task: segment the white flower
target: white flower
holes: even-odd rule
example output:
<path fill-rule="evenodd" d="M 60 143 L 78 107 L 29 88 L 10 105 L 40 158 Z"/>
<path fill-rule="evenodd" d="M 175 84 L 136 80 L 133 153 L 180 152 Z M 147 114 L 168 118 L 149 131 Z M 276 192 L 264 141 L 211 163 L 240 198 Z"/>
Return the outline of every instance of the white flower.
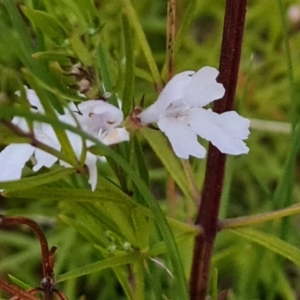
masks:
<path fill-rule="evenodd" d="M 101 100 L 88 100 L 79 104 L 77 113 L 75 113 L 76 118 L 84 131 L 97 138 L 105 145 L 109 145 L 118 143 L 129 140 L 129 135 L 125 128 L 116 128 L 123 120 L 123 113 L 116 107 Z M 97 169 L 96 165 L 98 156 L 91 153 L 87 152 L 85 163 L 89 170 L 89 180 L 92 190 L 95 190 L 97 179 Z M 66 132 L 78 159 L 79 159 L 83 149 L 82 138 L 76 134 L 68 131 Z M 76 127 L 76 123 L 71 115 L 66 114 L 60 117 L 60 120 Z M 90 141 L 86 141 L 86 146 L 91 146 L 94 144 Z M 64 162 L 59 162 L 65 166 L 70 166 Z"/>
<path fill-rule="evenodd" d="M 0 154 L 0 162 L 1 168 L 0 177 L 0 181 L 8 181 L 20 179 L 21 177 L 22 170 L 26 162 L 33 156 L 36 162 L 33 168 L 35 172 L 39 170 L 44 166 L 50 168 L 57 160 L 57 158 L 50 154 L 29 144 L 9 144 Z M 47 124 L 37 122 L 33 122 L 33 131 L 37 140 L 59 151 L 61 147 L 57 139 L 51 126 Z M 30 111 L 37 113 L 43 113 L 44 110 L 36 94 L 33 90 L 30 90 L 25 87 L 27 97 L 33 107 Z M 21 129 L 27 133 L 29 133 L 29 129 L 24 118 L 14 117 L 12 123 L 16 125 Z"/>
<path fill-rule="evenodd" d="M 129 139 L 128 133 L 124 128 L 115 128 L 120 125 L 123 120 L 123 114 L 121 110 L 110 104 L 102 100 L 89 100 L 78 104 L 78 114 L 76 114 L 77 119 L 81 125 L 83 130 L 87 132 L 95 137 L 99 138 L 104 144 L 108 145 L 118 143 Z"/>
<path fill-rule="evenodd" d="M 191 71 L 186 71 L 178 74 L 169 81 L 159 96 L 156 102 L 142 112 L 139 116 L 142 124 L 156 123 L 162 132 L 163 131 L 168 138 L 176 155 L 181 158 L 188 159 L 190 155 L 200 158 L 205 157 L 206 152 L 205 148 L 198 143 L 197 135 L 209 141 L 223 153 L 235 155 L 248 153 L 249 149 L 246 145 L 243 140 L 248 137 L 250 121 L 240 116 L 234 111 L 230 111 L 220 114 L 215 113 L 210 109 L 205 109 L 202 107 L 224 96 L 225 90 L 222 84 L 219 83 L 215 80 L 219 73 L 216 69 L 209 67 L 204 67 L 197 72 Z"/>
<path fill-rule="evenodd" d="M 123 128 L 116 128 L 123 120 L 123 113 L 117 108 L 101 100 L 89 100 L 78 104 L 78 110 L 72 102 L 68 105 L 74 111 L 74 115 L 82 129 L 91 135 L 97 138 L 104 144 L 109 145 L 129 140 L 129 133 Z M 50 168 L 58 159 L 54 156 L 29 144 L 9 144 L 0 154 L 0 162 L 1 168 L 0 177 L 0 181 L 8 181 L 20 179 L 23 167 L 30 158 L 34 157 L 36 163 L 33 168 L 35 172 L 44 166 Z M 33 127 L 35 138 L 39 141 L 57 150 L 61 150 L 61 146 L 52 127 L 49 124 L 34 122 Z M 95 190 L 97 181 L 97 156 L 87 151 L 85 162 L 89 171 L 89 182 L 93 191 Z M 67 130 L 67 136 L 72 146 L 77 158 L 79 159 L 84 148 L 81 137 Z M 32 111 L 38 113 L 45 113 L 36 92 L 25 87 L 27 98 L 32 106 Z M 63 122 L 77 127 L 77 124 L 72 115 L 65 108 L 65 114 L 57 117 Z M 12 122 L 24 131 L 29 133 L 29 129 L 24 118 L 15 117 Z M 66 167 L 71 167 L 68 163 L 60 160 L 60 164 Z M 94 144 L 90 141 L 86 141 L 86 147 Z"/>

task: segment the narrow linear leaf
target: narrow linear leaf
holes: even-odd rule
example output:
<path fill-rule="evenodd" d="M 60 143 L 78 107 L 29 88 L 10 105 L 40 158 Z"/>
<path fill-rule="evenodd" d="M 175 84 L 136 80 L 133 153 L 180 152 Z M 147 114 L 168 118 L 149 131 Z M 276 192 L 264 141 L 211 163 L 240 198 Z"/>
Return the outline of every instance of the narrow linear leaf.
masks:
<path fill-rule="evenodd" d="M 293 262 L 298 266 L 300 266 L 300 249 L 278 238 L 254 229 L 246 228 L 238 228 L 240 229 L 229 230 L 229 232 L 259 244 L 263 246 L 271 251 L 276 253 Z"/>
<path fill-rule="evenodd" d="M 27 190 L 14 189 L 10 189 L 5 192 L 5 196 L 9 198 L 37 199 L 41 199 L 55 201 L 82 202 L 89 202 L 94 203 L 98 202 L 105 203 L 110 203 L 119 204 L 123 206 L 132 207 L 138 207 L 141 214 L 142 212 L 146 217 L 151 217 L 151 213 L 150 210 L 142 206 L 134 201 L 128 196 L 126 194 L 116 193 L 112 190 L 104 190 L 106 189 L 97 190 L 93 193 L 89 190 L 80 189 L 64 188 L 46 187 L 31 189 L 31 185 Z M 66 174 L 71 174 L 70 171 L 75 172 L 74 169 L 64 169 L 65 173 L 62 172 L 59 178 L 60 179 L 66 176 Z M 6 183 L 0 183 L 0 188 L 6 188 L 10 183 L 9 181 L 7 186 Z M 38 176 L 34 176 L 27 179 L 34 182 Z M 28 178 L 25 178 L 20 181 L 17 181 L 10 185 L 14 186 L 18 183 Z M 50 172 L 40 176 L 46 177 L 51 176 Z M 22 186 L 26 187 L 26 182 Z"/>
<path fill-rule="evenodd" d="M 20 197 L 26 191 L 22 191 L 25 190 L 37 187 L 41 185 L 47 184 L 58 180 L 64 178 L 69 175 L 75 172 L 76 171 L 72 168 L 64 168 L 56 170 L 55 170 L 44 173 L 46 174 L 37 175 L 13 181 L 0 182 L 0 189 L 5 189 L 6 191 L 2 194 L 8 197 L 16 191 L 19 191 L 16 193 L 20 193 Z M 48 192 L 51 193 L 51 191 Z"/>
<path fill-rule="evenodd" d="M 42 52 L 37 52 L 33 54 L 32 53 L 32 58 L 33 58 L 37 60 L 49 62 L 50 61 L 57 61 L 61 64 L 64 65 L 71 64 L 70 56 L 72 56 L 72 54 L 66 51 L 44 51 Z"/>
<path fill-rule="evenodd" d="M 83 63 L 86 66 L 93 66 L 94 63 L 92 55 L 78 36 L 74 34 L 69 39 L 70 44 L 72 49 L 74 52 Z"/>
<path fill-rule="evenodd" d="M 133 164 L 136 163 L 138 168 L 139 173 L 141 177 L 147 185 L 148 186 L 150 186 L 149 171 L 147 167 L 143 151 L 140 143 L 136 135 L 132 135 L 132 138 L 131 138 L 133 146 L 132 149 L 133 151 L 131 155 L 133 158 L 132 157 Z"/>
<path fill-rule="evenodd" d="M 112 268 L 127 264 L 130 264 L 143 259 L 143 257 L 140 253 L 136 252 L 132 252 L 134 253 L 127 253 L 119 255 L 115 257 L 110 258 L 91 264 L 85 266 L 71 271 L 64 274 L 58 276 L 56 281 L 59 282 L 65 281 L 71 279 L 90 274 L 91 273 L 100 271 L 107 268 Z"/>
<path fill-rule="evenodd" d="M 24 48 L 29 53 L 33 51 L 33 45 L 31 41 L 30 35 L 27 29 L 27 27 L 20 14 L 18 10 L 14 1 L 8 0 L 3 0 L 3 3 L 6 8 L 14 26 L 19 34 L 20 37 L 24 46 Z"/>
<path fill-rule="evenodd" d="M 152 82 L 152 78 L 151 74 L 147 71 L 141 68 L 137 67 L 135 67 L 135 75 L 138 77 L 150 82 Z"/>
<path fill-rule="evenodd" d="M 146 219 L 145 215 L 141 212 L 139 208 L 134 208 L 131 213 L 133 222 L 135 228 L 136 236 L 136 241 L 138 245 L 139 248 L 143 251 L 148 249 L 149 245 L 150 227 L 152 222 Z"/>
<path fill-rule="evenodd" d="M 134 84 L 135 76 L 134 72 L 135 68 L 134 57 L 134 48 L 133 46 L 134 42 L 133 37 L 127 16 L 127 15 L 123 13 L 122 16 L 123 35 L 125 50 L 125 66 L 124 85 L 122 97 L 122 108 L 124 115 L 128 115 L 130 111 L 132 105 L 134 89 Z"/>
<path fill-rule="evenodd" d="M 105 44 L 103 42 L 100 37 L 97 46 L 96 50 L 97 56 L 97 63 L 98 71 L 100 75 L 106 92 L 112 93 L 113 91 L 113 86 L 112 82 L 108 65 L 108 56 L 107 51 L 103 45 Z M 110 103 L 118 107 L 118 103 L 116 95 L 113 92 Z"/>
<path fill-rule="evenodd" d="M 12 283 L 16 285 L 22 289 L 25 290 L 27 290 L 31 288 L 31 286 L 25 283 L 16 277 L 10 274 L 8 274 L 8 276 Z"/>
<path fill-rule="evenodd" d="M 50 38 L 53 40 L 58 43 L 62 43 L 66 37 L 63 29 L 59 24 L 53 15 L 50 15 L 49 13 L 39 10 L 34 10 L 30 8 L 25 6 L 21 6 L 22 11 L 25 15 L 32 23 L 34 27 L 40 30 Z"/>
<path fill-rule="evenodd" d="M 124 3 L 125 10 L 128 16 L 128 20 L 130 21 L 131 25 L 134 29 L 139 42 L 149 66 L 154 82 L 158 90 L 161 90 L 163 86 L 163 83 L 154 58 L 142 27 L 135 10 L 130 0 L 123 0 L 123 5 Z"/>
<path fill-rule="evenodd" d="M 100 228 L 98 223 L 97 225 L 97 230 L 94 232 L 91 231 L 95 228 L 91 224 L 94 220 L 91 221 L 89 217 L 87 222 L 82 222 L 76 218 L 76 220 L 64 215 L 58 215 L 58 218 L 63 222 L 70 228 L 74 229 L 74 230 L 77 234 L 81 234 L 90 244 L 96 244 L 99 248 L 107 243 L 107 242 L 104 238 L 106 237 L 101 236 L 101 226 Z M 81 215 L 76 216 L 80 216 L 80 220 L 81 219 Z M 77 210 L 76 213 L 78 212 Z"/>
<path fill-rule="evenodd" d="M 103 206 L 105 207 L 106 215 L 110 217 L 108 218 L 115 223 L 118 227 L 120 232 L 125 238 L 125 239 L 131 243 L 131 244 L 136 245 L 136 237 L 133 226 L 132 221 L 130 217 L 131 211 L 131 209 L 124 210 L 126 206 L 122 205 L 116 205 L 112 203 L 107 203 Z"/>
<path fill-rule="evenodd" d="M 184 175 L 184 171 L 178 159 L 177 159 L 167 143 L 167 141 L 161 133 L 157 131 L 146 128 L 141 128 L 140 131 L 145 139 L 146 139 L 167 170 L 175 181 L 186 197 L 192 198 L 193 196 L 190 191 L 189 187 L 189 183 Z"/>

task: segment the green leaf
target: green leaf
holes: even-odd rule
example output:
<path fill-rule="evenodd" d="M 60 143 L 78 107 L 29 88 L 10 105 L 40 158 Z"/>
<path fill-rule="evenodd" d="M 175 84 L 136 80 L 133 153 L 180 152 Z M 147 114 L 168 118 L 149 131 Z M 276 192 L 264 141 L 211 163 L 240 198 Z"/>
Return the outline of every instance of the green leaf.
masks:
<path fill-rule="evenodd" d="M 31 189 L 36 187 L 59 180 L 75 172 L 74 168 L 61 168 L 56 170 L 50 171 L 43 174 L 20 179 L 20 180 L 0 182 L 0 189 L 6 189 L 2 194 L 8 197 L 12 197 L 18 195 L 21 199 L 23 194 L 26 194 L 25 190 Z M 39 189 L 33 189 L 32 191 L 34 191 Z M 42 192 L 41 194 L 40 196 L 42 196 Z M 51 191 L 48 192 L 51 193 Z"/>
<path fill-rule="evenodd" d="M 136 35 L 144 54 L 148 64 L 155 85 L 158 90 L 161 90 L 163 86 L 163 83 L 159 72 L 156 63 L 144 32 L 135 10 L 130 0 L 122 0 L 125 10 L 126 14 L 128 15 L 128 20 L 130 21 L 131 25 L 135 31 Z"/>
<path fill-rule="evenodd" d="M 139 130 L 143 136 L 148 142 L 167 170 L 175 181 L 186 197 L 190 198 L 194 197 L 189 189 L 189 182 L 188 182 L 183 169 L 178 159 L 171 150 L 170 146 L 167 142 L 167 140 L 160 131 L 152 130 L 148 128 L 142 128 Z"/>
<path fill-rule="evenodd" d="M 150 231 L 152 223 L 143 213 L 140 209 L 139 207 L 132 209 L 131 213 L 136 235 L 136 241 L 137 245 L 141 251 L 149 250 L 148 249 L 149 245 L 149 241 Z"/>
<path fill-rule="evenodd" d="M 113 185 L 101 178 L 98 183 L 98 187 L 96 191 L 92 192 L 89 190 L 69 188 L 58 188 L 45 186 L 40 188 L 30 189 L 30 188 L 39 186 L 34 184 L 34 180 L 39 181 L 39 177 L 46 178 L 53 173 L 60 171 L 61 173 L 60 178 L 65 177 L 67 173 L 68 175 L 76 171 L 73 169 L 67 168 L 61 170 L 49 172 L 45 174 L 21 179 L 20 181 L 4 183 L 0 182 L 0 188 L 13 187 L 19 182 L 24 182 L 32 181 L 32 186 L 28 186 L 27 190 L 8 189 L 5 193 L 5 196 L 9 198 L 37 199 L 41 199 L 53 201 L 83 202 L 89 202 L 94 203 L 98 202 L 103 203 L 112 203 L 124 206 L 128 209 L 138 207 L 141 213 L 148 217 L 152 217 L 151 211 L 147 208 L 140 205 L 133 200 L 119 189 L 117 187 L 113 188 Z M 25 188 L 26 184 L 25 183 L 21 185 Z"/>
<path fill-rule="evenodd" d="M 72 49 L 77 56 L 80 60 L 85 66 L 93 66 L 94 64 L 93 56 L 89 50 L 79 37 L 75 34 L 73 34 L 69 39 L 70 45 Z"/>
<path fill-rule="evenodd" d="M 150 186 L 149 172 L 141 145 L 136 135 L 132 135 L 131 140 L 133 145 L 132 146 L 132 152 L 131 156 L 134 156 L 132 160 L 132 163 L 137 165 L 138 171 L 141 177 L 147 185 L 148 186 Z"/>
<path fill-rule="evenodd" d="M 69 1 L 69 5 L 76 7 L 76 10 L 74 7 L 74 12 L 75 10 L 77 11 L 81 14 L 85 16 L 84 17 L 89 24 L 90 25 L 97 17 L 98 10 L 95 8 L 95 4 L 93 0 L 78 0 L 76 1 Z"/>
<path fill-rule="evenodd" d="M 112 104 L 118 107 L 117 97 L 116 96 L 113 92 L 113 86 L 110 73 L 108 59 L 108 55 L 107 50 L 104 43 L 101 38 L 100 36 L 96 46 L 97 62 L 97 68 L 102 81 L 106 92 L 113 93 L 112 96 L 110 100 L 111 104 Z"/>
<path fill-rule="evenodd" d="M 298 266 L 300 266 L 300 249 L 278 238 L 254 229 L 246 228 L 241 228 L 228 231 L 232 233 L 254 242 L 259 244 L 263 246 L 271 251 L 276 253 L 293 262 Z"/>
<path fill-rule="evenodd" d="M 36 28 L 40 30 L 51 39 L 59 44 L 60 44 L 65 40 L 66 36 L 63 29 L 53 15 L 50 14 L 46 12 L 39 10 L 34 10 L 30 8 L 25 6 L 21 6 L 22 11 L 25 15 L 32 23 L 35 27 Z"/>
<path fill-rule="evenodd" d="M 126 253 L 110 258 L 94 263 L 85 266 L 71 271 L 61 275 L 57 276 L 56 282 L 60 282 L 75 278 L 95 272 L 98 272 L 104 269 L 117 267 L 123 265 L 130 264 L 143 259 L 143 256 L 138 252 L 135 252 L 131 253 Z"/>
<path fill-rule="evenodd" d="M 271 273 L 276 274 L 276 286 L 278 294 L 280 294 L 282 299 L 290 300 L 294 300 L 295 298 L 295 292 L 291 284 L 290 278 L 288 277 L 282 268 L 282 266 L 281 262 L 276 261 L 276 263 L 272 264 L 272 268 Z"/>
<path fill-rule="evenodd" d="M 66 65 L 71 64 L 71 60 L 70 59 L 71 53 L 63 51 L 43 51 L 41 52 L 37 52 L 33 54 L 32 53 L 32 58 L 36 59 L 37 60 L 49 62 L 50 61 L 57 61 L 62 65 Z"/>
<path fill-rule="evenodd" d="M 31 288 L 30 286 L 22 281 L 16 277 L 10 274 L 8 274 L 8 276 L 12 283 L 24 290 L 27 290 Z"/>
<path fill-rule="evenodd" d="M 296 161 L 300 146 L 300 122 L 296 127 L 292 135 L 291 139 L 291 143 L 288 155 L 283 168 L 283 173 L 273 195 L 272 206 L 276 209 L 284 207 L 291 204 L 293 198 L 292 195 L 293 186 L 295 181 L 295 169 Z"/>
<path fill-rule="evenodd" d="M 122 97 L 122 109 L 125 116 L 128 115 L 132 106 L 134 91 L 135 70 L 134 53 L 134 40 L 126 14 L 123 13 L 122 16 L 123 35 L 125 50 L 125 64 L 124 85 Z"/>
<path fill-rule="evenodd" d="M 112 85 L 110 73 L 108 68 L 107 55 L 107 54 L 103 46 L 104 43 L 100 40 L 98 41 L 97 50 L 97 59 L 99 72 L 103 81 L 103 83 L 107 92 L 112 92 Z"/>
<path fill-rule="evenodd" d="M 32 46 L 30 35 L 27 29 L 27 27 L 20 14 L 17 8 L 16 7 L 15 2 L 8 0 L 4 0 L 3 3 L 6 8 L 14 26 L 19 34 L 22 41 L 25 49 L 30 53 L 33 49 L 33 44 Z"/>
<path fill-rule="evenodd" d="M 136 236 L 134 230 L 133 224 L 132 224 L 130 216 L 131 216 L 131 209 L 124 209 L 127 207 L 124 205 L 118 205 L 118 206 L 113 203 L 108 203 L 108 202 L 104 204 L 105 210 L 105 211 L 110 220 L 115 223 L 118 227 L 120 232 L 124 237 L 125 239 L 131 243 L 131 244 L 136 245 Z"/>
<path fill-rule="evenodd" d="M 136 76 L 152 83 L 153 79 L 152 81 L 152 77 L 151 74 L 147 71 L 141 68 L 137 67 L 135 67 L 135 74 Z"/>
<path fill-rule="evenodd" d="M 72 204 L 72 207 L 76 215 L 76 220 L 64 215 L 60 215 L 58 216 L 60 220 L 66 224 L 69 228 L 73 228 L 76 232 L 77 233 L 82 235 L 86 240 L 90 242 L 90 244 L 96 244 L 99 248 L 103 247 L 107 245 L 107 241 L 102 233 L 103 233 L 103 229 L 101 225 L 99 225 L 99 219 L 96 225 L 95 220 L 88 215 L 88 218 L 85 213 L 82 213 L 82 210 L 78 209 L 77 205 L 75 203 L 74 207 Z M 85 216 L 87 218 L 83 221 L 82 221 Z"/>

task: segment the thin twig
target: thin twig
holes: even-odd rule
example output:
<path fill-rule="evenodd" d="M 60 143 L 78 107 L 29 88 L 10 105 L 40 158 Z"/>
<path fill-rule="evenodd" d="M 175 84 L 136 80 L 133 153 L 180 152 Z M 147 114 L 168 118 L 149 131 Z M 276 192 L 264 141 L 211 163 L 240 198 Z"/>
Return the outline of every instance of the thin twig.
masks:
<path fill-rule="evenodd" d="M 286 208 L 269 212 L 257 214 L 256 215 L 246 216 L 241 217 L 222 220 L 219 221 L 219 230 L 244 227 L 252 225 L 261 224 L 265 222 L 282 218 L 300 213 L 300 204 L 296 204 Z"/>
<path fill-rule="evenodd" d="M 20 137 L 23 137 L 28 139 L 28 143 L 35 147 L 45 151 L 45 152 L 49 153 L 66 162 L 70 164 L 70 165 L 74 165 L 74 160 L 65 155 L 61 152 L 37 140 L 33 132 L 28 133 L 24 131 L 16 125 L 9 121 L 1 118 L 0 123 L 2 124 L 11 131 L 11 132 Z M 78 171 L 83 171 L 83 167 L 82 170 L 78 167 L 80 170 Z"/>
<path fill-rule="evenodd" d="M 167 15 L 167 51 L 168 69 L 167 67 L 168 72 L 167 77 L 168 75 L 168 81 L 173 77 L 174 73 L 174 45 L 176 30 L 176 4 L 175 0 L 168 0 Z"/>
<path fill-rule="evenodd" d="M 18 298 L 18 299 L 27 300 L 37 300 L 39 299 L 35 297 L 28 292 L 25 291 L 20 289 L 16 286 L 9 283 L 2 279 L 0 279 L 0 290 L 4 291 Z"/>
<path fill-rule="evenodd" d="M 49 251 L 48 243 L 46 238 L 42 230 L 38 224 L 34 221 L 28 218 L 24 217 L 6 217 L 0 215 L 0 226 L 4 226 L 19 225 L 23 224 L 29 226 L 35 233 L 39 240 L 41 250 L 42 258 L 43 278 L 41 282 L 41 288 L 37 288 L 32 290 L 39 290 L 43 292 L 45 300 L 53 300 L 54 294 L 59 299 L 68 299 L 61 292 L 56 289 L 55 288 L 54 270 L 53 272 L 54 264 L 54 254 L 57 248 L 53 246 Z M 0 289 L 8 292 L 14 295 L 19 299 L 26 300 L 37 300 L 27 292 L 20 290 L 16 287 L 4 281 L 0 280 Z M 24 298 L 20 292 L 20 291 L 26 295 L 28 294 L 31 298 Z"/>
<path fill-rule="evenodd" d="M 53 276 L 53 271 L 51 266 L 50 251 L 49 253 L 48 243 L 46 238 L 43 232 L 39 226 L 36 222 L 28 218 L 24 217 L 7 217 L 1 216 L 0 221 L 0 225 L 3 226 L 19 225 L 22 224 L 29 226 L 35 233 L 39 240 L 40 244 L 41 252 L 42 256 L 43 276 L 44 277 L 49 276 Z"/>

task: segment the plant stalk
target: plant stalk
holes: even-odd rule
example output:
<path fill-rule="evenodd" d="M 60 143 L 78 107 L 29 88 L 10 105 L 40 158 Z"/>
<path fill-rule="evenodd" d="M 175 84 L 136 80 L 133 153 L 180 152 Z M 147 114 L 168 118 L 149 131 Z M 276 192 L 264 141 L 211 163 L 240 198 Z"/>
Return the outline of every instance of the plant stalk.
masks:
<path fill-rule="evenodd" d="M 221 153 L 217 148 L 210 144 L 209 146 L 207 163 L 202 198 L 195 224 L 203 229 L 203 234 L 195 236 L 195 240 L 191 273 L 190 280 L 190 300 L 205 300 L 208 288 L 211 258 L 214 244 L 218 229 L 218 218 L 223 184 L 225 171 L 226 155 Z M 218 113 L 222 113 L 232 109 L 233 105 L 237 82 L 245 20 L 246 12 L 247 0 L 227 0 L 226 4 L 223 33 L 222 43 L 218 81 L 222 83 L 226 91 L 222 99 L 215 102 L 214 111 Z"/>

